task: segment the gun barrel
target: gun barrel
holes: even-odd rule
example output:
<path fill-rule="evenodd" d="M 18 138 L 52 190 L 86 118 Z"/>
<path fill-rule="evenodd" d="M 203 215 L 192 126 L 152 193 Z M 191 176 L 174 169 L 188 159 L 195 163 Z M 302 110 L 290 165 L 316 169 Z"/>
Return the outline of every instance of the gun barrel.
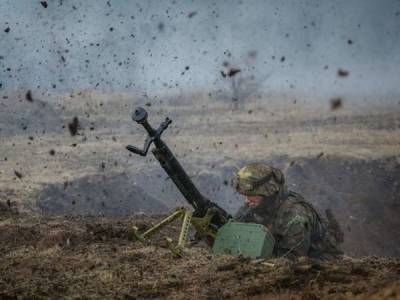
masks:
<path fill-rule="evenodd" d="M 149 135 L 143 150 L 130 145 L 126 148 L 132 152 L 146 157 L 146 155 L 151 143 L 154 143 L 155 147 L 152 151 L 154 155 L 169 176 L 187 201 L 195 210 L 194 215 L 200 217 L 204 217 L 209 209 L 213 209 L 216 213 L 212 220 L 213 225 L 220 227 L 225 221 L 231 217 L 229 214 L 215 203 L 207 199 L 201 194 L 183 168 L 166 144 L 161 139 L 161 135 L 172 121 L 168 118 L 160 125 L 158 129 L 154 129 L 147 121 L 148 115 L 145 109 L 138 107 L 132 115 L 132 120 L 143 126 Z"/>
<path fill-rule="evenodd" d="M 156 142 L 156 147 L 152 151 L 157 160 L 159 161 L 162 167 L 170 177 L 179 190 L 187 201 L 192 205 L 196 212 L 201 214 L 204 213 L 203 210 L 207 205 L 207 201 L 202 195 L 193 183 L 190 178 L 170 150 L 166 144 L 159 138 Z"/>

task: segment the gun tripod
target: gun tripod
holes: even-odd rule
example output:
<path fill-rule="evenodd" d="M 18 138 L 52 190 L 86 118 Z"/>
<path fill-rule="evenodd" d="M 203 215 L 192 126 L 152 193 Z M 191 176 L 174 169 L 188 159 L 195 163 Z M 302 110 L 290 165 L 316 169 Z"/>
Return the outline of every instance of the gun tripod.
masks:
<path fill-rule="evenodd" d="M 211 210 L 202 218 L 194 217 L 192 212 L 190 209 L 183 207 L 178 207 L 174 212 L 164 219 L 143 233 L 139 233 L 138 227 L 133 226 L 135 239 L 143 243 L 154 234 L 160 231 L 165 227 L 174 221 L 180 218 L 182 221 L 181 229 L 178 240 L 177 244 L 174 244 L 173 240 L 169 237 L 165 237 L 168 247 L 174 255 L 178 257 L 182 257 L 183 253 L 188 237 L 189 230 L 191 225 L 193 226 L 199 235 L 210 236 L 215 238 L 215 234 L 211 232 L 209 227 L 215 212 Z"/>
<path fill-rule="evenodd" d="M 152 144 L 155 146 L 151 151 L 160 164 L 189 204 L 194 208 L 194 218 L 191 211 L 186 208 L 180 207 L 176 211 L 156 225 L 142 234 L 135 230 L 135 235 L 137 239 L 143 242 L 154 233 L 158 231 L 178 218 L 182 218 L 182 226 L 181 231 L 177 245 L 174 245 L 171 239 L 166 239 L 169 246 L 172 252 L 180 256 L 185 245 L 190 225 L 194 227 L 199 237 L 205 237 L 208 242 L 214 240 L 218 229 L 230 218 L 229 214 L 215 203 L 204 197 L 199 191 L 169 148 L 161 139 L 162 134 L 172 122 L 168 117 L 162 122 L 157 129 L 153 128 L 148 122 L 148 115 L 145 109 L 139 107 L 135 109 L 132 115 L 132 120 L 143 126 L 148 134 L 142 149 L 129 145 L 125 148 L 131 152 L 142 156 L 146 156 Z"/>

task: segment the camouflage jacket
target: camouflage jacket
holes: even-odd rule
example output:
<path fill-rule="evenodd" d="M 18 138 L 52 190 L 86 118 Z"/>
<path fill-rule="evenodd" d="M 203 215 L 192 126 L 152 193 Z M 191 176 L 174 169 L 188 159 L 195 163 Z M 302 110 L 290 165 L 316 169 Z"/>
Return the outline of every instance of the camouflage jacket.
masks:
<path fill-rule="evenodd" d="M 236 215 L 237 220 L 243 222 L 252 222 L 262 224 L 268 228 L 275 238 L 274 255 L 280 257 L 287 257 L 293 259 L 300 256 L 307 256 L 322 259 L 328 259 L 336 257 L 343 254 L 339 247 L 339 241 L 328 229 L 330 225 L 321 218 L 313 206 L 304 200 L 302 196 L 294 192 L 290 192 L 274 211 L 261 213 L 254 209 L 242 207 Z"/>

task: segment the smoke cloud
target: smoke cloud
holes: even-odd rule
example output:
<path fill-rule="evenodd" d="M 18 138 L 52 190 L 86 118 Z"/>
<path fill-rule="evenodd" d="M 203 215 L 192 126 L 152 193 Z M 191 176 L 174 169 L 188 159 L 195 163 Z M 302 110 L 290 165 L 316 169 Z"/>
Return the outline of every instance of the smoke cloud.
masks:
<path fill-rule="evenodd" d="M 143 93 L 151 91 L 223 90 L 230 87 L 229 79 L 222 77 L 220 72 L 228 72 L 230 67 L 240 69 L 241 82 L 247 82 L 260 92 L 286 92 L 314 94 L 398 95 L 400 91 L 398 80 L 400 76 L 400 1 L 391 0 L 291 1 L 164 1 L 88 0 L 84 1 L 62 0 L 41 1 L 23 0 L 2 0 L 0 4 L 0 90 L 2 94 L 15 89 L 28 89 L 52 92 L 67 92 L 80 89 L 104 91 L 133 91 Z"/>

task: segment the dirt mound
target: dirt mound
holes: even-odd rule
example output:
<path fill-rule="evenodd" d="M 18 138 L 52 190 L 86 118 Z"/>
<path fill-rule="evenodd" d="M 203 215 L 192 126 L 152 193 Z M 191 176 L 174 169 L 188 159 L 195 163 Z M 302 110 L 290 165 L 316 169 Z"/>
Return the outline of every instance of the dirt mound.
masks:
<path fill-rule="evenodd" d="M 27 101 L 25 93 L 21 92 L 14 95 L 10 95 L 8 102 L 5 103 L 0 111 L 0 133 L 5 137 L 24 134 L 39 135 L 50 132 L 61 133 L 66 130 L 63 128 L 64 122 L 60 115 L 62 115 L 61 110 L 50 103 L 39 99 L 38 96 L 34 95 L 33 101 Z"/>
<path fill-rule="evenodd" d="M 357 257 L 376 255 L 377 256 L 393 256 L 400 257 L 400 237 L 398 230 L 400 223 L 398 216 L 400 212 L 400 159 L 396 157 L 390 157 L 373 160 L 358 159 L 349 157 L 327 155 L 321 153 L 314 157 L 303 157 L 291 158 L 287 156 L 279 156 L 271 158 L 268 162 L 284 171 L 289 189 L 301 194 L 316 207 L 322 216 L 326 218 L 325 211 L 328 209 L 332 211 L 338 220 L 345 234 L 344 249 L 346 254 Z M 234 190 L 230 183 L 233 174 L 237 169 L 236 165 L 242 166 L 251 161 L 237 162 L 222 162 L 220 167 L 210 168 L 192 177 L 202 193 L 232 213 L 234 213 L 243 200 Z"/>
<path fill-rule="evenodd" d="M 147 213 L 153 214 L 168 211 L 167 206 L 160 201 L 148 194 L 140 187 L 134 184 L 130 178 L 125 174 L 115 174 L 107 175 L 98 174 L 100 175 L 87 176 L 68 182 L 61 184 L 55 184 L 49 185 L 42 190 L 37 200 L 37 204 L 41 211 L 46 214 L 81 215 L 125 216 L 130 214 Z"/>
<path fill-rule="evenodd" d="M 0 216 L 10 216 L 18 214 L 18 211 L 14 204 L 9 200 L 8 200 L 4 202 L 0 201 Z"/>
<path fill-rule="evenodd" d="M 324 217 L 326 208 L 332 210 L 345 233 L 344 249 L 348 255 L 359 257 L 368 255 L 387 256 L 400 256 L 400 237 L 397 232 L 400 227 L 400 220 L 397 216 L 400 212 L 400 161 L 396 156 L 377 160 L 365 160 L 345 157 L 329 156 L 322 153 L 315 157 L 290 158 L 286 156 L 273 157 L 269 162 L 275 166 L 282 168 L 285 173 L 289 189 L 300 193 L 313 204 Z M 166 212 L 173 207 L 185 205 L 185 201 L 172 182 L 158 165 L 154 165 L 144 171 L 133 174 L 101 174 L 85 177 L 63 184 L 48 185 L 41 193 L 37 202 L 40 209 L 46 213 L 73 215 L 91 215 L 124 216 L 141 212 L 149 214 Z M 235 213 L 242 202 L 241 196 L 235 192 L 230 182 L 236 169 L 250 161 L 240 163 L 226 160 L 217 165 L 200 168 L 187 164 L 187 169 L 193 174 L 192 179 L 204 195 L 231 213 Z"/>
<path fill-rule="evenodd" d="M 183 258 L 175 258 L 162 242 L 161 235 L 146 246 L 132 240 L 131 229 L 134 224 L 144 229 L 158 221 L 161 217 L 136 216 L 129 219 L 109 219 L 94 217 L 29 217 L 20 215 L 12 218 L 0 217 L 0 247 L 2 254 L 0 258 L 0 298 L 20 297 L 25 298 L 116 298 L 139 299 L 159 298 L 178 299 L 194 298 L 199 299 L 231 298 L 238 299 L 248 298 L 259 299 L 269 298 L 316 299 L 379 299 L 394 298 L 399 296 L 400 274 L 400 260 L 372 257 L 361 259 L 346 258 L 342 260 L 322 262 L 302 258 L 296 263 L 283 259 L 275 259 L 267 261 L 253 261 L 243 257 L 215 256 L 201 243 L 187 249 Z M 178 226 L 170 226 L 165 234 L 176 239 Z"/>
<path fill-rule="evenodd" d="M 365 160 L 341 157 L 335 157 L 322 155 L 315 158 L 299 158 L 291 161 L 286 171 L 287 179 L 290 189 L 299 192 L 314 204 L 321 213 L 330 208 L 335 214 L 345 233 L 345 241 L 344 245 L 347 254 L 354 256 L 376 255 L 381 256 L 400 256 L 400 237 L 398 230 L 400 223 L 398 216 L 400 212 L 400 161 L 396 156 L 378 160 Z"/>

